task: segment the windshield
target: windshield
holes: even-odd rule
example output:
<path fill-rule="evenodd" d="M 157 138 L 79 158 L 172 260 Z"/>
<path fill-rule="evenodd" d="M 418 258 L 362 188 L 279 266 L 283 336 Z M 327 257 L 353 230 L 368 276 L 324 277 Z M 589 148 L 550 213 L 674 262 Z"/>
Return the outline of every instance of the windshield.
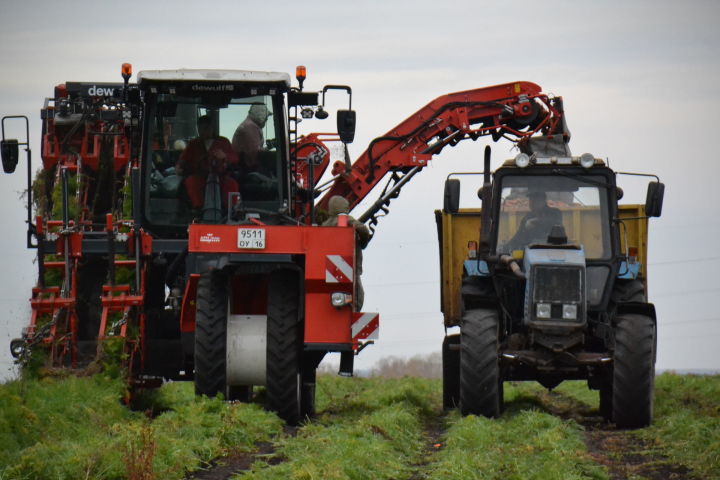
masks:
<path fill-rule="evenodd" d="M 497 253 L 510 253 L 515 250 L 521 250 L 532 243 L 547 243 L 547 238 L 553 226 L 559 225 L 563 227 L 569 243 L 583 246 L 587 258 L 609 258 L 611 250 L 606 190 L 588 182 L 599 183 L 589 177 L 587 183 L 579 178 L 548 176 L 506 176 L 502 179 L 501 192 L 501 202 L 498 232 Z"/>
<path fill-rule="evenodd" d="M 151 141 L 146 143 L 147 167 L 146 176 L 148 180 L 146 217 L 153 225 L 185 225 L 194 220 L 217 221 L 226 216 L 228 207 L 240 201 L 243 205 L 277 211 L 283 200 L 283 180 L 282 153 L 278 147 L 276 132 L 281 132 L 284 115 L 275 111 L 272 97 L 263 95 L 234 98 L 224 98 L 222 102 L 208 102 L 207 98 L 162 94 L 155 97 L 149 108 L 148 137 Z"/>

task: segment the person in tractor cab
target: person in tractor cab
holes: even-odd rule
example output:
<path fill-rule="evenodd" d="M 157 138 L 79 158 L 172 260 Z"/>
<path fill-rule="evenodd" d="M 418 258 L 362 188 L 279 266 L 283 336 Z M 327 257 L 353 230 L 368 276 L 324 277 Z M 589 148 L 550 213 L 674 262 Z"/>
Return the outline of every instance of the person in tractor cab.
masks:
<path fill-rule="evenodd" d="M 550 207 L 547 203 L 547 197 L 544 191 L 531 190 L 527 195 L 530 210 L 521 221 L 515 234 L 508 243 L 509 250 L 515 250 L 522 249 L 527 245 L 531 243 L 545 243 L 550 232 L 553 226 L 558 225 L 562 225 L 562 213 L 556 208 Z"/>
<path fill-rule="evenodd" d="M 364 291 L 360 277 L 362 273 L 362 250 L 368 245 L 370 238 L 370 229 L 365 225 L 348 214 L 348 225 L 354 228 L 356 237 L 355 266 L 355 306 L 357 311 L 361 310 L 364 302 Z M 341 196 L 335 195 L 330 198 L 328 204 L 328 211 L 329 217 L 323 222 L 322 226 L 337 226 L 339 214 L 347 214 L 349 210 L 349 204 L 348 200 Z"/>
<path fill-rule="evenodd" d="M 232 143 L 233 148 L 245 165 L 252 166 L 256 165 L 258 160 L 258 154 L 265 150 L 265 146 L 263 130 L 271 113 L 268 110 L 266 105 L 257 103 L 250 106 L 247 117 L 236 129 L 233 136 Z"/>
<path fill-rule="evenodd" d="M 198 138 L 191 140 L 180 156 L 176 169 L 176 173 L 184 177 L 184 184 L 189 197 L 192 208 L 197 210 L 203 208 L 205 186 L 210 173 L 217 174 L 221 192 L 221 201 L 225 207 L 229 193 L 239 191 L 238 183 L 227 174 L 228 165 L 238 164 L 238 159 L 236 154 L 227 138 L 216 135 L 212 119 L 209 115 L 203 115 L 197 119 Z"/>
<path fill-rule="evenodd" d="M 271 144 L 271 140 L 265 141 L 263 130 L 271 114 L 266 105 L 258 103 L 250 106 L 247 117 L 236 129 L 233 136 L 232 145 L 239 159 L 236 177 L 243 189 L 243 198 L 248 199 L 270 199 L 277 194 L 277 175 L 272 160 L 273 155 L 268 153 L 267 144 Z"/>

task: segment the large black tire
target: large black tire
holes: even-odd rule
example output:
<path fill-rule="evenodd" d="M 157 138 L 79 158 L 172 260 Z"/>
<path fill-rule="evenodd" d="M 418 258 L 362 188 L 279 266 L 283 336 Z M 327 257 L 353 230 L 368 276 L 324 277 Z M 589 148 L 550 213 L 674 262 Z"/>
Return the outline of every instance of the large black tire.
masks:
<path fill-rule="evenodd" d="M 303 332 L 300 320 L 300 293 L 298 273 L 288 270 L 279 270 L 271 274 L 268 293 L 267 337 L 266 392 L 267 408 L 275 412 L 290 425 L 296 425 L 304 418 L 303 399 L 301 368 L 301 360 Z M 314 394 L 305 390 L 305 395 Z"/>
<path fill-rule="evenodd" d="M 211 398 L 219 393 L 226 394 L 226 349 L 228 294 L 228 280 L 226 275 L 221 272 L 216 271 L 201 275 L 197 289 L 197 301 L 194 358 L 194 375 L 195 391 L 197 395 L 206 395 Z"/>
<path fill-rule="evenodd" d="M 460 345 L 460 336 L 459 334 L 445 336 L 442 344 L 443 406 L 444 409 L 451 409 L 455 408 L 459 405 L 460 391 L 460 352 L 458 347 L 452 348 Z"/>
<path fill-rule="evenodd" d="M 618 428 L 629 429 L 645 427 L 651 424 L 653 416 L 653 399 L 654 393 L 656 328 L 653 320 L 648 316 L 637 314 L 627 314 L 617 317 L 616 322 L 612 396 L 613 406 L 613 420 Z"/>
<path fill-rule="evenodd" d="M 459 399 L 461 413 L 465 415 L 472 414 L 495 418 L 500 416 L 502 408 L 502 380 L 500 372 L 498 354 L 499 332 L 499 316 L 496 310 L 476 309 L 466 311 L 462 318 L 460 340 L 461 347 L 460 358 L 460 386 Z"/>
<path fill-rule="evenodd" d="M 634 279 L 633 280 L 617 279 L 611 294 L 611 301 L 616 305 L 624 303 L 636 302 L 645 303 L 646 299 L 645 287 L 641 281 Z"/>

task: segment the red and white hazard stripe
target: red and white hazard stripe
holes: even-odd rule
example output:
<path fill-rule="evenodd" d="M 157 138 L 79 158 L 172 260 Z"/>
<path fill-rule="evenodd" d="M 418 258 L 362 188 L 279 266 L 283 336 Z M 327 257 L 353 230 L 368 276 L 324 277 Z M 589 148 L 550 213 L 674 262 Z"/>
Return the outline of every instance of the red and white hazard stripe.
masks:
<path fill-rule="evenodd" d="M 353 320 L 351 328 L 353 341 L 374 339 L 378 339 L 379 335 L 379 314 L 375 312 L 355 312 L 353 315 Z"/>
<path fill-rule="evenodd" d="M 337 255 L 326 255 L 326 283 L 352 283 L 354 278 L 352 265 L 353 261 L 352 257 Z"/>

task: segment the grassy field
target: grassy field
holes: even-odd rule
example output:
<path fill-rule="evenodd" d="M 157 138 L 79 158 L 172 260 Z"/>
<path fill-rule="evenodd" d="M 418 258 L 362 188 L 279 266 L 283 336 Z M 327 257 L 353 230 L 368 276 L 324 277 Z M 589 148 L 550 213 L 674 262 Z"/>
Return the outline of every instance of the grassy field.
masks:
<path fill-rule="evenodd" d="M 10 382 L 0 386 L 0 479 L 192 479 L 192 472 L 207 467 L 206 478 L 228 478 L 212 476 L 211 460 L 243 456 L 250 467 L 234 474 L 233 479 L 554 479 L 663 478 L 663 472 L 675 474 L 677 478 L 720 478 L 720 376 L 699 377 L 665 374 L 657 377 L 656 419 L 652 427 L 632 432 L 618 432 L 598 420 L 597 395 L 580 382 L 567 382 L 551 393 L 531 384 L 506 384 L 506 410 L 500 419 L 492 420 L 440 410 L 440 381 L 415 378 L 392 379 L 346 379 L 321 375 L 318 385 L 318 416 L 297 428 L 285 428 L 276 416 L 253 404 L 228 404 L 218 399 L 194 398 L 191 384 L 171 383 L 138 399 L 139 410 L 131 411 L 119 402 L 123 385 L 102 376 Z"/>

